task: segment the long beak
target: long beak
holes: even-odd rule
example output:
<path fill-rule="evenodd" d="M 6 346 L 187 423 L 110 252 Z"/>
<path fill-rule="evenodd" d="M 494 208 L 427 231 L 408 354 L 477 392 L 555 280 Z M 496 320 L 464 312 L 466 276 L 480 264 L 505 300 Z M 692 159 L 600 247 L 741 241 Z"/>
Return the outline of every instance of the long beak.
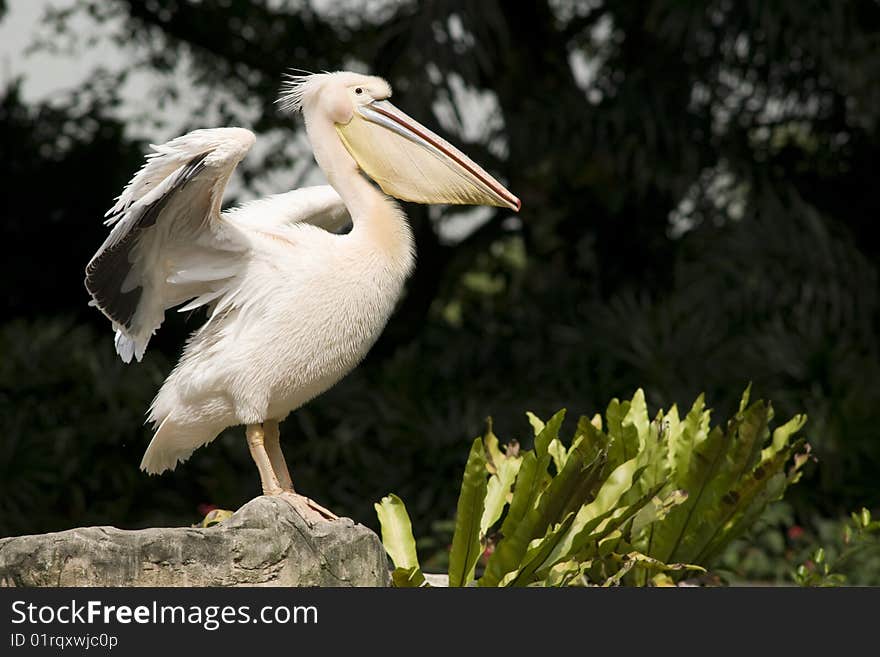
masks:
<path fill-rule="evenodd" d="M 350 123 L 336 126 L 343 143 L 365 173 L 378 183 L 384 192 L 399 199 L 423 203 L 489 205 L 519 210 L 521 201 L 484 170 L 452 145 L 398 109 L 388 101 L 383 100 L 357 107 Z"/>

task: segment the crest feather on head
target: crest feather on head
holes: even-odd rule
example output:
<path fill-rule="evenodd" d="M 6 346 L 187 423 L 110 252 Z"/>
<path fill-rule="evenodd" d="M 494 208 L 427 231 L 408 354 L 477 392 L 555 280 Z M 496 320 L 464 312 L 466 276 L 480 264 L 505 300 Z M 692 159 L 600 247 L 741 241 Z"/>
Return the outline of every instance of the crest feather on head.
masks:
<path fill-rule="evenodd" d="M 318 91 L 332 74 L 327 72 L 316 74 L 312 73 L 302 74 L 285 74 L 277 101 L 282 111 L 288 111 L 292 112 L 301 111 L 306 99 Z"/>
<path fill-rule="evenodd" d="M 380 78 L 346 71 L 326 72 L 321 73 L 285 74 L 277 102 L 282 110 L 291 112 L 302 111 L 303 107 L 318 93 L 325 84 L 332 80 L 346 86 L 379 82 L 385 85 L 387 91 L 386 95 L 390 95 L 390 85 Z"/>

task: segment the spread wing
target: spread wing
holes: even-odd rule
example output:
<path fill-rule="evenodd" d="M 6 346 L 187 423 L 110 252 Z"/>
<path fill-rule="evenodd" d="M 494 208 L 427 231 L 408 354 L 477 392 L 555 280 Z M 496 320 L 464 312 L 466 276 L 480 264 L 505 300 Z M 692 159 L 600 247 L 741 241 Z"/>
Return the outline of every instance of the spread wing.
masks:
<path fill-rule="evenodd" d="M 248 247 L 246 238 L 240 231 L 221 218 L 220 210 L 223 193 L 232 172 L 254 142 L 254 134 L 238 127 L 195 131 L 154 148 L 145 164 L 126 187 L 108 214 L 107 224 L 114 228 L 86 267 L 85 285 L 97 307 L 110 319 L 116 334 L 116 348 L 122 360 L 141 359 L 151 336 L 163 321 L 165 310 L 191 299 L 196 299 L 189 307 L 198 307 L 220 296 L 244 265 L 243 253 Z"/>
<path fill-rule="evenodd" d="M 141 360 L 152 334 L 160 327 L 166 310 L 188 301 L 181 312 L 210 304 L 230 304 L 246 266 L 251 245 L 252 231 L 271 231 L 299 223 L 310 223 L 331 232 L 345 232 L 351 220 L 342 200 L 330 185 L 305 188 L 247 203 L 224 214 L 220 212 L 223 193 L 233 171 L 255 141 L 253 133 L 239 128 L 198 130 L 156 147 L 107 214 L 111 232 L 87 266 L 85 284 L 94 304 L 110 319 L 116 334 L 116 349 L 123 361 Z"/>

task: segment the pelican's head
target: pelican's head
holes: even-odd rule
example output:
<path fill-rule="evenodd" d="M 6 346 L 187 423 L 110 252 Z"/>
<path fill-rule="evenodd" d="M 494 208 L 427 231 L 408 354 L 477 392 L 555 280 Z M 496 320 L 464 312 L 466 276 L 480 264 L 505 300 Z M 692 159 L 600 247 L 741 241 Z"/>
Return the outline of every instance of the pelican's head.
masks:
<path fill-rule="evenodd" d="M 392 94 L 389 84 L 382 78 L 347 72 L 335 72 L 292 77 L 286 82 L 279 100 L 284 108 L 303 111 L 307 126 L 318 116 L 333 124 L 344 146 L 360 168 L 381 187 L 384 192 L 399 199 L 423 203 L 490 205 L 519 210 L 521 201 L 488 173 L 449 143 L 398 109 L 387 100 Z"/>

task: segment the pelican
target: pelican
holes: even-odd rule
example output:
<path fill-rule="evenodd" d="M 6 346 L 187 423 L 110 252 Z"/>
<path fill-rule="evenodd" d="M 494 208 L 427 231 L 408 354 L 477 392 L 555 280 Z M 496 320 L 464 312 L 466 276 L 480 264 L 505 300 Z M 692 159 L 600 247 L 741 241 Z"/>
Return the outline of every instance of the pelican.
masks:
<path fill-rule="evenodd" d="M 188 339 L 179 360 L 153 400 L 147 416 L 155 431 L 139 467 L 151 475 L 172 469 L 228 427 L 242 425 L 265 495 L 283 495 L 308 519 L 336 517 L 314 501 L 296 492 L 279 443 L 279 425 L 290 413 L 334 385 L 360 362 L 382 332 L 414 265 L 414 240 L 404 212 L 392 198 L 427 204 L 491 205 L 519 211 L 520 200 L 459 150 L 390 104 L 391 88 L 383 78 L 346 72 L 291 76 L 283 83 L 279 100 L 284 110 L 302 113 L 314 156 L 330 183 L 277 194 L 221 212 L 222 196 L 232 173 L 256 140 L 252 131 L 235 127 L 197 130 L 157 146 L 108 211 L 106 223 L 113 228 L 86 268 L 85 284 L 94 305 L 112 322 L 116 350 L 123 361 L 141 360 L 166 311 L 180 305 L 180 312 L 206 308 L 207 319 Z"/>

